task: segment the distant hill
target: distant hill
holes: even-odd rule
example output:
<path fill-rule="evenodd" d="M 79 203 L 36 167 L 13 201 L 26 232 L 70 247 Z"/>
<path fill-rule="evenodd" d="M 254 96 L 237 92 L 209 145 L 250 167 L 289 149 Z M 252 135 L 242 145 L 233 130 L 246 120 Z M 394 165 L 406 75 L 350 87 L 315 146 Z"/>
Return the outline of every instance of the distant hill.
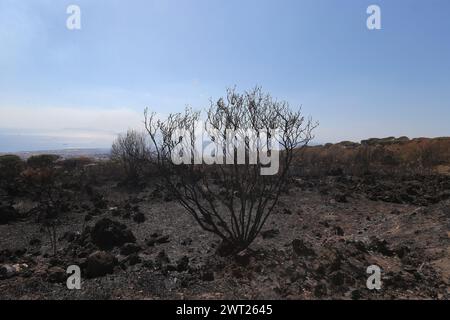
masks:
<path fill-rule="evenodd" d="M 325 171 L 345 172 L 351 174 L 367 172 L 378 172 L 393 173 L 398 172 L 409 173 L 422 173 L 427 172 L 431 173 L 450 174 L 450 137 L 430 138 L 420 138 L 410 139 L 406 137 L 394 138 L 396 137 L 390 137 L 386 138 L 373 138 L 364 140 L 359 143 L 348 141 L 344 141 L 339 143 L 311 146 L 307 147 L 298 157 L 302 166 L 313 172 L 322 173 Z"/>
<path fill-rule="evenodd" d="M 24 159 L 28 159 L 30 157 L 35 155 L 48 154 L 54 154 L 59 156 L 64 159 L 80 157 L 85 156 L 97 160 L 101 160 L 108 159 L 110 155 L 110 149 L 105 149 L 95 148 L 93 149 L 72 149 L 52 150 L 32 151 L 28 151 L 8 153 L 0 153 L 0 155 L 9 154 L 14 154 L 19 156 Z"/>

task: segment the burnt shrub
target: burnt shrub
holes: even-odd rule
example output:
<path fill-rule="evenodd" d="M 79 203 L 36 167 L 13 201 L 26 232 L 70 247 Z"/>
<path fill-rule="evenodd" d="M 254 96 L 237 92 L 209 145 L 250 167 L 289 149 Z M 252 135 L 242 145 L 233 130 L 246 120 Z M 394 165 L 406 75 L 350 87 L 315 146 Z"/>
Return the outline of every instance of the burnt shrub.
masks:
<path fill-rule="evenodd" d="M 145 134 L 134 130 L 128 130 L 126 134 L 119 135 L 112 145 L 111 154 L 111 159 L 121 165 L 125 171 L 128 182 L 136 183 L 143 177 L 145 168 L 148 162 L 150 155 L 147 139 Z"/>
<path fill-rule="evenodd" d="M 73 190 L 80 191 L 84 190 L 88 185 L 92 185 L 92 181 L 91 177 L 88 173 L 90 167 L 96 165 L 93 159 L 86 157 L 77 157 L 63 160 L 58 163 L 61 167 L 64 172 L 62 177 L 63 183 L 64 188 Z"/>
<path fill-rule="evenodd" d="M 76 171 L 77 170 L 81 170 L 86 166 L 91 164 L 94 162 L 92 158 L 86 157 L 78 157 L 74 158 L 71 158 L 61 161 L 61 166 L 66 170 L 70 172 Z"/>
<path fill-rule="evenodd" d="M 27 166 L 36 169 L 49 168 L 55 165 L 56 163 L 60 158 L 60 156 L 51 154 L 42 154 L 44 155 L 39 155 L 31 156 L 27 161 Z"/>
<path fill-rule="evenodd" d="M 50 239 L 53 252 L 53 256 L 57 254 L 57 248 L 58 240 L 57 229 L 60 224 L 60 216 L 66 207 L 65 202 L 65 191 L 62 187 L 61 179 L 63 175 L 62 168 L 56 164 L 60 157 L 56 155 L 39 155 L 30 157 L 27 162 L 28 168 L 22 172 L 21 176 L 26 184 L 27 191 L 39 202 L 39 207 L 37 221 L 43 225 Z"/>
<path fill-rule="evenodd" d="M 4 188 L 7 193 L 12 196 L 16 195 L 18 191 L 18 185 L 20 174 L 24 167 L 24 163 L 21 158 L 15 155 L 4 155 L 0 157 L 0 187 Z"/>
<path fill-rule="evenodd" d="M 256 238 L 276 206 L 280 196 L 288 181 L 289 172 L 295 153 L 307 145 L 313 137 L 312 132 L 317 124 L 304 117 L 300 110 L 292 110 L 288 103 L 274 99 L 259 88 L 240 94 L 233 89 L 228 90 L 226 97 L 211 103 L 205 114 L 206 122 L 201 124 L 202 113 L 188 108 L 184 113 L 172 114 L 165 119 L 156 119 L 156 115 L 146 110 L 145 125 L 156 154 L 153 158 L 163 178 L 167 189 L 205 231 L 213 233 L 222 240 L 223 254 L 228 255 L 236 254 L 247 248 Z M 275 173 L 266 173 L 262 161 L 254 161 L 256 156 L 267 158 L 268 154 L 276 156 L 276 162 L 279 166 Z M 200 127 L 205 129 L 207 141 L 199 141 L 195 130 Z M 176 164 L 172 160 L 180 156 L 191 156 L 190 163 L 186 162 Z M 198 150 L 198 145 L 206 145 L 215 147 L 207 154 L 206 149 Z M 202 161 L 191 161 L 199 156 L 198 152 L 205 153 Z M 230 129 L 233 129 L 234 138 L 230 139 Z M 243 155 L 242 161 L 238 160 L 239 154 Z M 211 162 L 211 157 L 220 160 Z M 278 137 L 274 130 L 279 130 Z M 250 140 L 249 131 L 253 138 Z"/>

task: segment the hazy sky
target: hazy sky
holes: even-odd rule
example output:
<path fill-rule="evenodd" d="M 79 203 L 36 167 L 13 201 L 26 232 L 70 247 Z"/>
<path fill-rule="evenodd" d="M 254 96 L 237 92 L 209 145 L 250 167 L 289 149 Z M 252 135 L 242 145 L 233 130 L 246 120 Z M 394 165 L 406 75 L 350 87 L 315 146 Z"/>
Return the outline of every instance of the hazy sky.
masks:
<path fill-rule="evenodd" d="M 450 136 L 450 0 L 270 0 L 0 0 L 0 151 L 14 151 L 33 148 L 52 148 L 60 146 L 107 147 L 114 135 L 131 127 L 140 127 L 144 108 L 148 107 L 162 114 L 183 109 L 188 104 L 197 109 L 207 106 L 209 99 L 222 96 L 226 88 L 235 85 L 241 91 L 259 85 L 276 97 L 290 102 L 292 106 L 303 106 L 304 112 L 320 122 L 316 142 L 356 140 L 377 136 Z M 366 26 L 367 7 L 374 3 L 381 7 L 382 30 L 369 31 Z M 66 27 L 66 9 L 71 3 L 81 7 L 81 30 L 70 31 Z"/>

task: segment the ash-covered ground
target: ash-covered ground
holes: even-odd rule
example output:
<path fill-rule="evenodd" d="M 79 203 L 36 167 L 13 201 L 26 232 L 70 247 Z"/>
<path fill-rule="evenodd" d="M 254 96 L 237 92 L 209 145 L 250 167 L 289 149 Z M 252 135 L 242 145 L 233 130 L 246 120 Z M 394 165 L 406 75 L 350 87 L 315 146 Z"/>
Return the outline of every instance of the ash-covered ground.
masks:
<path fill-rule="evenodd" d="M 363 178 L 346 176 L 292 179 L 278 206 L 258 238 L 247 250 L 234 257 L 220 257 L 217 253 L 218 239 L 201 229 L 179 204 L 157 184 L 150 184 L 139 191 L 132 191 L 118 183 L 100 184 L 91 188 L 86 195 L 76 197 L 66 209 L 60 220 L 61 224 L 57 229 L 58 238 L 57 255 L 53 256 L 48 235 L 34 216 L 39 204 L 24 196 L 9 198 L 3 195 L 1 207 L 2 213 L 9 212 L 12 219 L 0 225 L 0 299 L 449 299 L 450 257 L 450 180 L 448 176 L 411 177 L 401 179 L 375 175 Z M 71 265 L 79 265 L 82 271 L 82 290 L 69 290 L 66 285 L 66 268 Z M 366 283 L 368 278 L 367 269 L 371 264 L 381 267 L 381 290 L 368 290 Z"/>

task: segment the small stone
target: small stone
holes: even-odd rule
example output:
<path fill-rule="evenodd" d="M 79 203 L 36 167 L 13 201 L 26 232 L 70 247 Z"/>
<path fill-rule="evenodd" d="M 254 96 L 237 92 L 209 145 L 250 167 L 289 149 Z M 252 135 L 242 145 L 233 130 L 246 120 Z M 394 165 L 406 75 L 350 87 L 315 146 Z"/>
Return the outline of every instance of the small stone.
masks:
<path fill-rule="evenodd" d="M 344 234 L 345 234 L 343 229 L 339 226 L 336 226 L 334 229 L 335 234 L 338 236 L 344 236 Z"/>
<path fill-rule="evenodd" d="M 132 266 L 142 262 L 142 260 L 139 256 L 139 255 L 135 253 L 131 255 L 128 258 L 128 262 L 130 266 Z"/>
<path fill-rule="evenodd" d="M 345 278 L 343 273 L 338 271 L 339 272 L 337 272 L 331 276 L 331 281 L 333 285 L 338 286 L 342 286 L 344 284 Z"/>
<path fill-rule="evenodd" d="M 192 244 L 193 240 L 191 238 L 187 238 L 181 241 L 181 245 L 186 246 L 188 246 Z"/>
<path fill-rule="evenodd" d="M 146 220 L 145 215 L 141 212 L 139 212 L 133 215 L 133 219 L 135 222 L 141 224 L 139 223 L 144 223 Z"/>
<path fill-rule="evenodd" d="M 321 283 L 319 283 L 314 289 L 314 295 L 318 298 L 320 298 L 326 295 L 327 295 L 327 288 L 325 284 Z"/>
<path fill-rule="evenodd" d="M 158 254 L 155 261 L 157 265 L 158 264 L 160 266 L 168 264 L 170 264 L 170 260 L 165 251 L 163 250 L 161 250 Z"/>
<path fill-rule="evenodd" d="M 275 238 L 278 234 L 279 236 L 280 231 L 276 229 L 272 229 L 268 230 L 261 232 L 263 239 L 270 239 Z"/>
<path fill-rule="evenodd" d="M 167 236 L 162 236 L 156 239 L 155 242 L 159 244 L 169 243 L 170 242 L 170 238 L 167 234 Z"/>
<path fill-rule="evenodd" d="M 157 239 L 147 239 L 145 242 L 147 246 L 151 247 L 155 246 L 156 240 Z"/>
<path fill-rule="evenodd" d="M 16 210 L 13 206 L 9 205 L 4 205 L 0 203 L 0 225 L 5 225 L 15 221 L 18 219 L 18 214 Z"/>
<path fill-rule="evenodd" d="M 177 271 L 179 272 L 183 272 L 187 270 L 188 268 L 189 262 L 189 258 L 187 256 L 183 256 L 180 260 L 177 261 Z"/>
<path fill-rule="evenodd" d="M 302 240 L 296 239 L 292 241 L 292 246 L 295 253 L 300 256 L 314 256 L 315 254 L 314 250 L 305 244 Z"/>
<path fill-rule="evenodd" d="M 34 238 L 29 241 L 30 246 L 40 246 L 41 244 L 41 240 L 36 238 Z"/>
<path fill-rule="evenodd" d="M 357 300 L 361 299 L 361 292 L 358 290 L 353 290 L 351 293 L 351 297 L 353 300 Z"/>
<path fill-rule="evenodd" d="M 138 252 L 142 250 L 142 248 L 138 245 L 134 243 L 127 243 L 121 248 L 120 253 L 123 255 L 127 256 Z"/>
<path fill-rule="evenodd" d="M 215 277 L 214 279 L 214 273 L 210 271 L 205 271 L 207 272 L 203 272 L 201 276 L 201 280 L 209 282 L 214 281 Z"/>
<path fill-rule="evenodd" d="M 49 268 L 47 272 L 47 280 L 52 283 L 63 283 L 66 281 L 67 277 L 66 271 L 60 267 L 58 267 L 54 266 L 54 267 Z"/>
<path fill-rule="evenodd" d="M 115 217 L 120 216 L 121 213 L 118 207 L 112 207 L 108 209 L 110 210 L 108 211 L 112 214 L 111 215 Z"/>
<path fill-rule="evenodd" d="M 339 203 L 347 203 L 348 201 L 347 197 L 346 195 L 342 193 L 339 193 L 335 195 L 334 200 Z"/>
<path fill-rule="evenodd" d="M 61 240 L 65 240 L 70 243 L 71 242 L 72 242 L 76 239 L 78 235 L 77 233 L 72 231 L 69 231 L 65 233 L 60 239 Z"/>
<path fill-rule="evenodd" d="M 115 266 L 117 261 L 116 261 L 115 257 L 108 253 L 103 251 L 96 251 L 87 258 L 87 276 L 91 278 L 101 277 L 105 275 L 113 272 Z"/>
<path fill-rule="evenodd" d="M 9 265 L 1 265 L 0 268 L 0 279 L 8 279 L 16 275 L 17 273 L 16 269 L 13 266 Z"/>
<path fill-rule="evenodd" d="M 249 253 L 245 250 L 239 253 L 235 256 L 235 259 L 238 264 L 242 266 L 248 266 L 250 263 L 251 258 Z"/>

